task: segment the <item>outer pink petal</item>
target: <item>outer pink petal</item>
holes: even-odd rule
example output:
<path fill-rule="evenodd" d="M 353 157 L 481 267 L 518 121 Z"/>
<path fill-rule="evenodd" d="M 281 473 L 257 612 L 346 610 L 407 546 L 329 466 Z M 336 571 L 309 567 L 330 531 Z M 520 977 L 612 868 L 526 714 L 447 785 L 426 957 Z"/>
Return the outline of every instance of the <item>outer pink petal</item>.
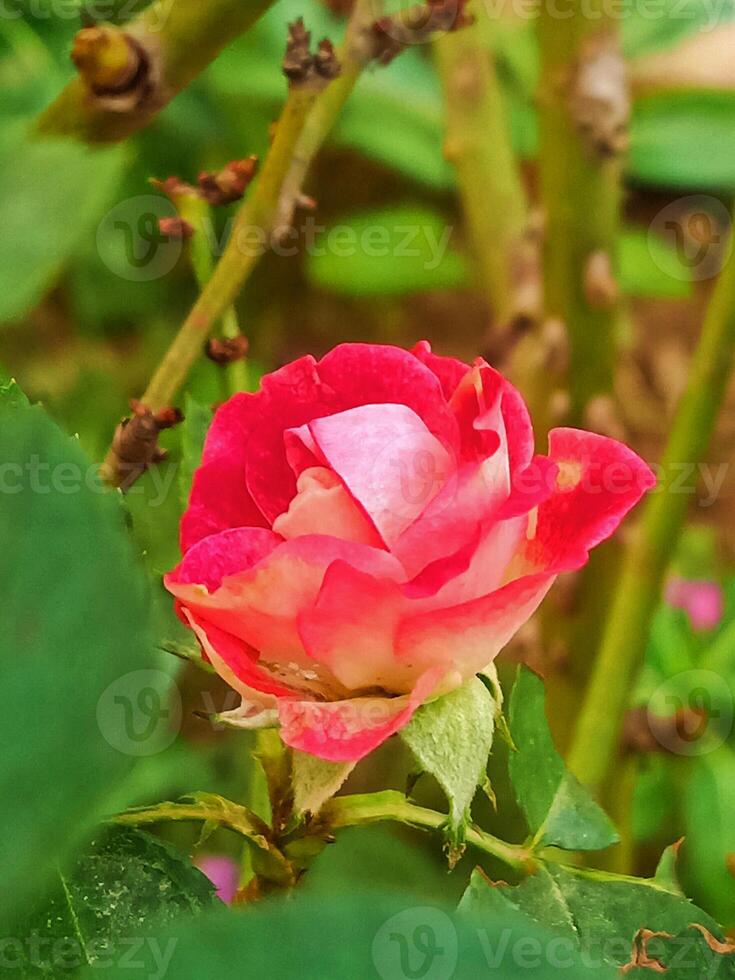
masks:
<path fill-rule="evenodd" d="M 203 539 L 189 549 L 180 563 L 167 577 L 168 582 L 193 583 L 204 585 L 210 593 L 221 586 L 222 579 L 250 569 L 274 550 L 284 539 L 266 528 L 243 527 L 229 529 Z"/>
<path fill-rule="evenodd" d="M 417 671 L 441 664 L 445 670 L 455 669 L 466 680 L 489 664 L 517 631 L 535 611 L 555 579 L 555 573 L 541 573 L 516 580 L 485 596 L 462 604 L 407 617 L 396 631 L 396 656 L 407 665 Z"/>
<path fill-rule="evenodd" d="M 206 536 L 233 527 L 251 526 L 266 527 L 267 522 L 255 504 L 246 486 L 245 471 L 246 450 L 250 435 L 259 420 L 259 396 L 240 392 L 219 408 L 212 421 L 205 442 L 201 467 L 195 473 L 188 508 L 182 519 L 180 535 L 183 552 Z"/>
<path fill-rule="evenodd" d="M 551 497 L 539 506 L 536 534 L 524 549 L 524 557 L 530 570 L 554 566 L 559 570 L 574 569 L 584 564 L 591 549 L 614 532 L 624 517 L 645 493 L 655 485 L 655 478 L 649 467 L 628 447 L 613 439 L 585 431 L 567 428 L 553 429 L 549 437 L 549 455 L 559 468 L 555 491 Z"/>
<path fill-rule="evenodd" d="M 261 657 L 271 662 L 308 664 L 312 662 L 305 652 L 297 627 L 297 620 L 301 612 L 311 607 L 318 595 L 326 570 L 331 563 L 341 559 L 356 568 L 380 578 L 401 578 L 404 574 L 399 562 L 387 552 L 364 545 L 325 536 L 310 535 L 283 542 L 262 561 L 248 571 L 224 578 L 220 588 L 210 595 L 198 584 L 183 583 L 168 575 L 164 580 L 166 587 L 186 606 L 220 628 L 245 641 L 261 653 Z"/>
<path fill-rule="evenodd" d="M 419 680 L 410 694 L 394 698 L 381 697 L 361 698 L 326 703 L 280 699 L 278 706 L 283 741 L 291 747 L 332 762 L 355 762 L 367 755 L 408 723 L 415 712 L 436 690 L 443 679 L 444 670 L 437 669 L 426 672 Z"/>
<path fill-rule="evenodd" d="M 440 381 L 445 398 L 449 400 L 464 376 L 470 370 L 470 366 L 454 358 L 434 354 L 428 341 L 424 340 L 417 343 L 410 352 L 432 371 Z"/>
<path fill-rule="evenodd" d="M 327 418 L 313 420 L 308 427 L 317 449 L 324 460 L 341 479 L 350 493 L 370 519 L 388 547 L 392 546 L 402 532 L 420 515 L 450 478 L 454 470 L 454 461 L 440 441 L 431 434 L 416 413 L 404 404 L 363 405 Z"/>
<path fill-rule="evenodd" d="M 325 664 L 347 689 L 354 690 L 379 687 L 393 692 L 410 691 L 418 675 L 395 660 L 395 630 L 409 603 L 395 582 L 385 579 L 378 579 L 356 569 L 342 561 L 335 561 L 328 569 L 315 604 L 299 616 L 299 630 L 306 650 L 315 661 Z"/>
<path fill-rule="evenodd" d="M 256 651 L 242 640 L 220 629 L 200 615 L 196 615 L 191 611 L 184 608 L 184 615 L 201 644 L 203 651 L 223 679 L 242 695 L 248 697 L 251 690 L 267 695 L 293 697 L 297 692 L 276 680 L 272 675 L 258 665 L 258 656 Z"/>

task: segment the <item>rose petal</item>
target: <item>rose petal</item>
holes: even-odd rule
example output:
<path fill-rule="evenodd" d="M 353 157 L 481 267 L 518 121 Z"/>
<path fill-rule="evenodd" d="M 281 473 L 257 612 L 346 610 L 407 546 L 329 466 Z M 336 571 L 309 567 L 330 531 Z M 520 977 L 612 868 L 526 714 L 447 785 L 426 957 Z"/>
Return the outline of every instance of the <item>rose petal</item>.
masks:
<path fill-rule="evenodd" d="M 248 570 L 272 552 L 283 539 L 272 531 L 264 528 L 243 527 L 229 529 L 202 539 L 188 550 L 180 564 L 166 577 L 170 581 L 201 584 L 210 592 L 215 591 L 221 584 L 223 578 Z"/>
<path fill-rule="evenodd" d="M 258 420 L 258 396 L 240 392 L 222 405 L 215 414 L 206 437 L 201 466 L 195 473 L 188 507 L 182 519 L 180 535 L 182 552 L 186 551 L 204 537 L 232 527 L 254 526 L 263 527 L 269 524 L 254 502 L 247 488 L 245 476 L 245 463 L 248 440 Z"/>
<path fill-rule="evenodd" d="M 379 579 L 356 569 L 342 561 L 335 561 L 328 569 L 315 604 L 301 613 L 299 620 L 299 631 L 306 650 L 315 661 L 325 664 L 339 681 L 349 690 L 379 687 L 395 693 L 410 691 L 418 675 L 395 660 L 395 629 L 407 607 L 407 600 L 396 583 L 385 579 Z"/>
<path fill-rule="evenodd" d="M 396 634 L 396 657 L 414 670 L 421 670 L 441 663 L 445 670 L 455 669 L 466 680 L 487 666 L 537 608 L 555 579 L 555 574 L 536 574 L 514 581 L 487 595 L 461 604 L 408 617 L 399 625 Z"/>
<path fill-rule="evenodd" d="M 328 703 L 282 699 L 278 704 L 282 740 L 293 748 L 332 762 L 345 762 L 358 761 L 407 724 L 415 712 L 437 689 L 443 680 L 443 669 L 431 669 L 421 677 L 410 694 L 394 698 L 358 698 Z"/>
<path fill-rule="evenodd" d="M 258 653 L 242 640 L 222 630 L 201 616 L 195 614 L 190 610 L 184 608 L 184 615 L 200 643 L 205 654 L 219 675 L 246 700 L 259 702 L 263 708 L 272 708 L 275 703 L 272 697 L 283 696 L 293 696 L 297 692 L 292 688 L 280 683 L 258 665 Z"/>
<path fill-rule="evenodd" d="M 451 476 L 455 463 L 439 440 L 431 434 L 415 412 L 403 405 L 384 404 L 362 406 L 311 422 L 308 427 L 321 457 L 341 479 L 351 495 L 368 516 L 386 544 L 390 547 L 400 535 L 425 509 Z"/>
<path fill-rule="evenodd" d="M 248 571 L 224 578 L 219 589 L 210 594 L 198 584 L 181 583 L 169 575 L 164 580 L 166 587 L 187 607 L 227 632 L 245 641 L 260 652 L 262 659 L 275 663 L 291 663 L 308 666 L 313 663 L 306 653 L 297 629 L 298 615 L 315 603 L 327 568 L 335 561 L 342 560 L 360 570 L 379 578 L 401 580 L 404 574 L 401 564 L 386 551 L 326 536 L 310 535 L 283 542 L 262 561 Z"/>
<path fill-rule="evenodd" d="M 470 366 L 454 358 L 434 354 L 428 341 L 424 340 L 417 343 L 411 351 L 413 355 L 434 373 L 440 381 L 445 398 L 449 400 L 464 376 L 470 370 Z"/>
<path fill-rule="evenodd" d="M 590 550 L 613 533 L 625 516 L 645 493 L 655 485 L 655 478 L 649 467 L 630 449 L 620 442 L 597 434 L 569 428 L 553 429 L 549 436 L 549 457 L 559 467 L 554 493 L 539 506 L 536 532 L 524 548 L 523 556 L 527 570 L 541 570 L 553 566 L 557 571 L 572 570 L 585 564 Z"/>
<path fill-rule="evenodd" d="M 337 475 L 326 467 L 310 467 L 302 472 L 297 481 L 297 493 L 285 514 L 281 514 L 273 523 L 274 531 L 288 539 L 306 535 L 322 534 L 379 548 L 383 545 L 375 528 L 354 501 Z"/>

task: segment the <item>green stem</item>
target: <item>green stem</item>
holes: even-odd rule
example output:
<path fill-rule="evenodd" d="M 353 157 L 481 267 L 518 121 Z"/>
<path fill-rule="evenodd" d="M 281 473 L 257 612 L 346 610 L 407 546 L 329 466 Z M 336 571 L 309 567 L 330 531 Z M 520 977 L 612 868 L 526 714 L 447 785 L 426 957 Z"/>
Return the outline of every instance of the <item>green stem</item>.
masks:
<path fill-rule="evenodd" d="M 616 749 L 620 726 L 636 671 L 643 662 L 651 620 L 658 602 L 663 578 L 683 525 L 690 497 L 678 484 L 682 472 L 701 462 L 709 443 L 735 361 L 735 251 L 728 258 L 708 308 L 699 344 L 691 365 L 687 387 L 678 408 L 662 463 L 660 485 L 647 501 L 639 530 L 627 553 L 584 702 L 569 757 L 569 766 L 581 780 L 595 790 L 602 788 Z"/>
<path fill-rule="evenodd" d="M 210 64 L 225 46 L 250 28 L 275 0 L 157 0 L 126 26 L 125 31 L 143 47 L 152 63 L 150 75 L 151 89 L 141 104 L 126 111 L 117 111 L 94 97 L 79 77 L 73 79 L 37 121 L 37 131 L 44 135 L 72 136 L 85 142 L 103 143 L 123 140 L 152 121 L 160 110 Z"/>
<path fill-rule="evenodd" d="M 447 824 L 447 815 L 410 803 L 402 794 L 389 791 L 385 793 L 366 794 L 337 797 L 329 801 L 322 810 L 320 816 L 333 829 L 385 821 L 394 821 L 425 830 L 439 831 Z M 535 869 L 536 859 L 532 852 L 524 847 L 507 843 L 474 826 L 470 826 L 466 833 L 466 842 L 482 852 L 499 860 L 509 867 L 529 874 Z"/>
<path fill-rule="evenodd" d="M 545 219 L 545 235 L 543 267 L 545 315 L 559 318 L 566 326 L 570 347 L 569 379 L 572 421 L 581 422 L 586 405 L 593 396 L 611 391 L 615 356 L 615 331 L 618 312 L 615 300 L 590 302 L 589 290 L 585 285 L 585 272 L 593 255 L 606 256 L 614 269 L 621 193 L 621 163 L 618 155 L 603 156 L 582 140 L 573 107 L 573 87 L 580 64 L 596 39 L 608 38 L 614 44 L 614 27 L 608 17 L 594 15 L 577 0 L 573 1 L 568 19 L 559 19 L 553 6 L 542 4 L 538 23 L 543 89 L 539 94 L 540 134 L 540 187 Z"/>
<path fill-rule="evenodd" d="M 204 288 L 211 277 L 214 267 L 214 262 L 209 233 L 213 228 L 212 210 L 206 201 L 194 194 L 184 192 L 175 196 L 174 203 L 181 217 L 193 227 L 194 233 L 189 245 L 191 264 L 200 289 Z M 228 388 L 227 394 L 233 394 L 248 389 L 248 373 L 244 359 L 225 366 L 223 373 L 227 380 Z M 221 319 L 222 334 L 227 338 L 235 338 L 241 334 L 234 304 L 224 310 Z"/>
<path fill-rule="evenodd" d="M 443 36 L 434 43 L 435 60 L 443 88 L 445 112 L 445 155 L 454 166 L 480 284 L 499 324 L 505 326 L 519 313 L 519 294 L 524 262 L 523 241 L 527 223 L 527 202 L 510 139 L 505 105 L 496 72 L 492 48 L 494 26 L 482 2 L 473 6 L 474 25 Z"/>

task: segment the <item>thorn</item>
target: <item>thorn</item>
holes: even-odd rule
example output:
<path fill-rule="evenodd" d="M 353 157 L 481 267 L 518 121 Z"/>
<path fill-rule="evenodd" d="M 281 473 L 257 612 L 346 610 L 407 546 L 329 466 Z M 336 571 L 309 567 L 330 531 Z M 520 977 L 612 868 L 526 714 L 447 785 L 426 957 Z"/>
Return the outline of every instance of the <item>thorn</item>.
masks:
<path fill-rule="evenodd" d="M 244 359 L 249 348 L 249 341 L 245 336 L 240 335 L 232 338 L 212 338 L 205 344 L 205 354 L 210 360 L 219 365 L 227 365 Z"/>

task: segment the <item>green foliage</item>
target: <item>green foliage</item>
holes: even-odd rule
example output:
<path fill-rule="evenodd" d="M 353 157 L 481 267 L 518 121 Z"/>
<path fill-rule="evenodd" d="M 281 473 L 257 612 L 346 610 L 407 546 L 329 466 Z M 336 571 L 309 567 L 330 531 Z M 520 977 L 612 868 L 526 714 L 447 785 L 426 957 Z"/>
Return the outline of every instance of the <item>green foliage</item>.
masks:
<path fill-rule="evenodd" d="M 677 980 L 700 980 L 702 976 L 735 977 L 735 956 L 725 957 L 709 948 L 700 932 L 690 929 L 691 923 L 698 923 L 718 938 L 722 937 L 712 919 L 679 894 L 652 880 L 626 878 L 613 875 L 549 865 L 542 868 L 515 887 L 491 886 L 483 876 L 476 872 L 460 906 L 461 912 L 489 923 L 515 909 L 522 913 L 530 925 L 543 925 L 555 933 L 555 954 L 560 957 L 577 950 L 585 953 L 585 961 L 602 970 L 608 967 L 621 967 L 630 963 L 636 939 L 642 929 L 669 934 L 667 959 L 671 959 L 672 970 L 668 975 Z M 702 964 L 706 964 L 708 973 L 700 972 Z M 649 974 L 641 970 L 641 977 Z"/>
<path fill-rule="evenodd" d="M 465 284 L 468 278 L 468 269 L 465 260 L 452 246 L 452 227 L 437 212 L 421 207 L 394 207 L 367 212 L 353 216 L 328 229 L 317 241 L 317 248 L 307 254 L 306 272 L 313 285 L 351 296 L 397 296 L 424 290 L 453 288 Z"/>
<path fill-rule="evenodd" d="M 0 222 L 3 232 L 0 242 L 0 322 L 17 318 L 38 301 L 60 270 L 63 263 L 92 231 L 109 204 L 125 163 L 125 151 L 120 148 L 93 150 L 71 141 L 32 141 L 21 138 L 4 141 L 0 147 Z"/>
<path fill-rule="evenodd" d="M 618 841 L 618 835 L 608 818 L 577 779 L 567 770 L 553 743 L 545 713 L 543 684 L 540 678 L 527 668 L 521 666 L 511 695 L 509 710 L 510 732 L 517 750 L 510 755 L 510 774 L 518 802 L 526 816 L 529 827 L 537 844 L 558 846 L 570 850 L 596 850 L 604 848 Z"/>
<path fill-rule="evenodd" d="M 124 778 L 136 756 L 126 751 L 124 717 L 109 712 L 104 735 L 96 718 L 101 696 L 111 701 L 117 683 L 119 697 L 132 696 L 128 682 L 149 664 L 148 604 L 123 531 L 121 509 L 98 485 L 92 468 L 73 440 L 61 434 L 40 409 L 18 406 L 17 389 L 10 391 L 10 404 L 0 402 L 0 470 L 5 481 L 0 521 L 4 557 L 0 561 L 0 587 L 3 597 L 3 628 L 0 642 L 3 694 L 0 731 L 3 752 L 0 767 L 0 860 L 5 882 L 0 894 L 0 922 L 22 912 L 28 900 L 47 878 L 50 862 L 69 853 L 104 811 L 124 799 Z"/>
<path fill-rule="evenodd" d="M 685 298 L 691 295 L 690 271 L 683 266 L 677 253 L 662 239 L 638 229 L 628 228 L 622 232 L 619 242 L 619 284 L 623 293 L 630 296 L 675 299 Z"/>
<path fill-rule="evenodd" d="M 14 951 L 20 956 L 14 967 L 26 978 L 75 974 L 80 967 L 90 965 L 99 971 L 109 964 L 122 960 L 142 930 L 154 940 L 158 930 L 169 926 L 177 918 L 219 903 L 209 880 L 170 845 L 139 831 L 117 828 L 98 835 L 68 870 L 58 871 L 54 887 L 43 905 L 19 925 Z"/>
<path fill-rule="evenodd" d="M 470 682 L 419 709 L 410 723 L 401 732 L 401 736 L 411 750 L 420 768 L 434 776 L 446 794 L 450 804 L 448 834 L 451 842 L 462 843 L 465 827 L 470 818 L 470 809 L 477 787 L 485 780 L 487 761 L 492 745 L 498 706 L 487 688 L 477 677 Z"/>
<path fill-rule="evenodd" d="M 719 920 L 728 923 L 735 920 L 735 886 L 733 876 L 735 857 L 735 752 L 731 746 L 725 745 L 715 751 L 695 759 L 685 790 L 683 803 L 686 846 L 683 852 L 687 882 L 699 900 L 705 902 Z"/>
<path fill-rule="evenodd" d="M 317 814 L 325 801 L 333 796 L 341 787 L 354 767 L 354 763 L 334 763 L 297 751 L 293 751 L 291 777 L 294 796 L 294 808 L 297 814 L 310 813 Z"/>
<path fill-rule="evenodd" d="M 449 907 L 431 903 L 417 893 L 402 898 L 357 887 L 339 896 L 324 896 L 317 904 L 307 895 L 297 895 L 291 902 L 275 901 L 257 905 L 247 915 L 227 910 L 199 917 L 194 924 L 183 920 L 172 932 L 162 934 L 159 941 L 165 949 L 170 938 L 177 940 L 168 971 L 177 980 L 200 980 L 204 977 L 238 980 L 244 975 L 284 978 L 293 976 L 295 962 L 301 979 L 322 980 L 326 977 L 379 977 L 385 980 L 409 976 L 444 977 L 473 980 L 493 969 L 506 980 L 551 980 L 558 975 L 572 980 L 613 978 L 614 972 L 603 967 L 600 971 L 588 969 L 573 951 L 562 968 L 551 968 L 544 954 L 551 935 L 544 929 L 528 923 L 512 912 L 488 922 L 456 917 Z M 149 949 L 141 949 L 139 971 L 121 968 L 110 972 L 109 977 L 145 977 L 154 965 Z M 527 960 L 521 962 L 516 954 L 525 947 Z M 529 940 L 536 956 L 528 958 Z M 84 976 L 95 977 L 93 969 Z"/>
<path fill-rule="evenodd" d="M 200 464 L 206 434 L 212 419 L 212 409 L 198 402 L 188 393 L 185 398 L 184 413 L 184 420 L 180 427 L 181 445 L 181 459 L 179 477 L 179 491 L 182 506 L 187 506 L 194 472 Z"/>

